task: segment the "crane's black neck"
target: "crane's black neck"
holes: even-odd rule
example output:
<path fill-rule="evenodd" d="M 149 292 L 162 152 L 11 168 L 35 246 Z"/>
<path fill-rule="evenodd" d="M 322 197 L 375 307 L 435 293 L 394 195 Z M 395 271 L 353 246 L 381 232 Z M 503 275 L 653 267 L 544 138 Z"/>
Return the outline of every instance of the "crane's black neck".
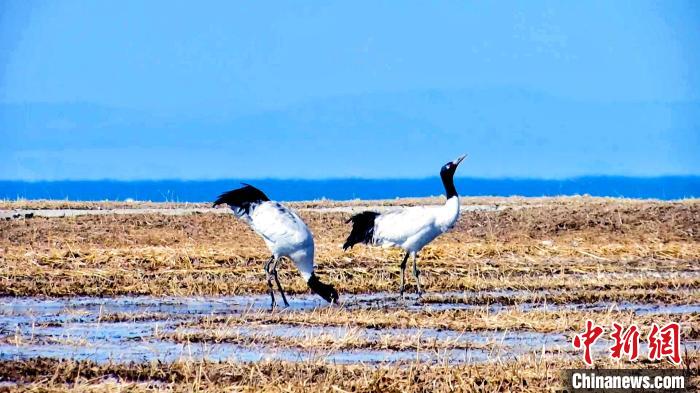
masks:
<path fill-rule="evenodd" d="M 441 175 L 442 182 L 446 192 L 447 200 L 458 195 L 453 181 L 454 171 L 442 171 L 440 175 Z"/>

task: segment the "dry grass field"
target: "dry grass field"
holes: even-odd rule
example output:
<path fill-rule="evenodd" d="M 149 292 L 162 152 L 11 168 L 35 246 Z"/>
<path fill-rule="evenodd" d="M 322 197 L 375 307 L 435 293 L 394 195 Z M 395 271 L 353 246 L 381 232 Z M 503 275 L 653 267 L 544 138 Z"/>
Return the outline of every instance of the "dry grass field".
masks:
<path fill-rule="evenodd" d="M 440 203 L 440 198 L 336 202 L 324 201 L 291 203 L 315 233 L 318 273 L 322 280 L 333 283 L 340 292 L 340 305 L 330 306 L 315 300 L 288 260 L 279 273 L 292 307 L 269 311 L 262 265 L 269 256 L 262 240 L 231 215 L 203 204 L 30 201 L 0 201 L 0 210 L 33 209 L 34 217 L 0 220 L 0 317 L 0 389 L 101 391 L 125 388 L 130 390 L 295 391 L 549 391 L 561 388 L 560 370 L 583 366 L 580 352 L 570 346 L 572 336 L 582 331 L 588 318 L 601 325 L 638 323 L 645 336 L 651 323 L 680 322 L 684 347 L 683 364 L 610 361 L 602 344 L 597 351 L 596 367 L 678 367 L 688 369 L 698 380 L 700 319 L 700 200 L 668 202 L 582 197 L 559 198 L 462 198 L 464 210 L 455 228 L 426 247 L 418 257 L 426 296 L 418 301 L 412 277 L 407 277 L 409 299 L 398 299 L 400 251 L 360 246 L 344 252 L 341 246 L 350 229 L 344 220 L 361 207 Z M 45 218 L 38 213 L 50 209 L 83 209 L 103 213 Z M 153 209 L 135 214 L 111 214 L 109 209 Z M 158 209 L 183 209 L 183 214 L 164 215 Z M 142 346 L 158 347 L 161 352 L 147 352 Z"/>

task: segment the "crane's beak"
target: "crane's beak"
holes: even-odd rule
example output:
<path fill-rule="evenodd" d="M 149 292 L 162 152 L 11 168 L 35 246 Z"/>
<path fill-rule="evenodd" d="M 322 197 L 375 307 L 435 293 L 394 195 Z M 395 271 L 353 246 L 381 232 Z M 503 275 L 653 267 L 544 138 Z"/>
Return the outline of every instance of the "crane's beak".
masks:
<path fill-rule="evenodd" d="M 464 154 L 453 161 L 453 164 L 456 166 L 460 164 L 466 157 L 468 155 Z"/>

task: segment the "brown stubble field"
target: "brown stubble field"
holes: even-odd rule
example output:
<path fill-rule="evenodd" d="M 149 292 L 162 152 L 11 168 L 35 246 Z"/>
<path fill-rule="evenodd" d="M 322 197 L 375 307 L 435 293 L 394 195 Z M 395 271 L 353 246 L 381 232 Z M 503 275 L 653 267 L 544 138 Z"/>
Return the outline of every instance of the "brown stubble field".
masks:
<path fill-rule="evenodd" d="M 492 355 L 486 362 L 452 362 L 448 359 L 339 364 L 322 360 L 242 362 L 189 359 L 166 363 L 94 363 L 88 360 L 12 359 L 0 364 L 0 380 L 13 381 L 12 389 L 129 389 L 226 390 L 232 385 L 244 390 L 302 391 L 312 387 L 330 391 L 543 391 L 560 384 L 559 369 L 582 365 L 580 354 L 569 348 L 555 350 L 540 348 L 513 354 L 493 340 L 487 342 L 442 338 L 429 340 L 414 332 L 429 330 L 479 334 L 508 332 L 563 335 L 567 340 L 582 330 L 587 318 L 605 326 L 615 321 L 649 327 L 650 323 L 681 322 L 684 341 L 700 341 L 700 312 L 683 308 L 700 304 L 700 200 L 669 202 L 581 197 L 560 198 L 463 198 L 462 205 L 478 205 L 483 209 L 463 212 L 455 228 L 429 245 L 418 257 L 425 293 L 423 300 L 397 300 L 400 251 L 360 246 L 344 253 L 341 246 L 350 228 L 345 223 L 353 207 L 440 203 L 440 198 L 381 201 L 319 202 L 291 203 L 315 234 L 318 275 L 338 288 L 342 298 L 340 306 L 281 310 L 260 309 L 205 315 L 180 320 L 172 330 L 152 333 L 156 339 L 177 343 L 231 343 L 247 348 L 275 346 L 309 350 L 410 352 L 478 349 Z M 229 214 L 206 210 L 208 205 L 38 201 L 0 202 L 0 209 L 64 209 L 199 208 L 205 212 L 170 216 L 158 213 L 85 215 L 76 217 L 16 219 L 0 221 L 0 295 L 6 297 L 148 296 L 171 297 L 253 295 L 267 293 L 262 264 L 269 256 L 262 240 Z M 309 291 L 288 260 L 279 274 L 293 304 Z M 284 337 L 263 331 L 252 334 L 241 329 L 253 326 L 291 326 L 300 329 L 321 328 L 320 333 Z M 100 314 L 100 321 L 177 320 L 176 315 L 114 313 Z M 600 355 L 597 366 L 670 367 L 668 363 L 613 363 Z M 0 342 L 27 345 L 38 338 L 5 332 Z M 681 366 L 697 370 L 698 352 L 691 348 Z M 341 335 L 324 331 L 331 326 L 345 329 Z M 367 294 L 380 294 L 372 301 L 356 300 Z M 655 313 L 653 308 L 675 307 L 671 312 Z M 641 312 L 628 304 L 651 308 L 653 312 Z M 410 275 L 407 279 L 409 294 L 415 289 Z"/>

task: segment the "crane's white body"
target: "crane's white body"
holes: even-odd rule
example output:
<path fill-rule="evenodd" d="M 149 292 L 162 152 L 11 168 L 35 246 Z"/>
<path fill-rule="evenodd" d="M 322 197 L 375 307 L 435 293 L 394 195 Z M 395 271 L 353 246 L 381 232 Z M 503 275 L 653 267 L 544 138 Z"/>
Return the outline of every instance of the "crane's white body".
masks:
<path fill-rule="evenodd" d="M 404 280 L 406 264 L 409 256 L 413 256 L 413 274 L 416 280 L 419 297 L 422 292 L 416 260 L 418 252 L 426 245 L 453 227 L 459 217 L 460 209 L 459 197 L 456 190 L 453 177 L 458 166 L 466 156 L 464 155 L 445 164 L 440 171 L 440 177 L 444 186 L 447 200 L 442 206 L 420 206 L 397 209 L 382 213 L 366 211 L 353 215 L 347 222 L 352 222 L 352 229 L 343 245 L 343 249 L 348 249 L 359 243 L 378 245 L 390 247 L 401 247 L 406 253 L 400 265 L 401 271 L 401 278 L 400 293 L 404 294 Z"/>
<path fill-rule="evenodd" d="M 376 217 L 374 227 L 373 244 L 389 247 L 399 247 L 410 253 L 416 253 L 433 240 L 453 227 L 459 216 L 459 197 L 455 196 L 448 199 L 444 205 L 436 206 L 417 206 L 388 211 Z"/>
<path fill-rule="evenodd" d="M 233 210 L 234 214 L 249 224 L 253 231 L 263 238 L 268 248 L 275 258 L 287 257 L 293 261 L 305 281 L 309 280 L 314 270 L 314 243 L 312 234 L 302 219 L 293 211 L 280 203 L 272 201 L 265 201 L 251 205 L 250 213 L 240 210 Z"/>

